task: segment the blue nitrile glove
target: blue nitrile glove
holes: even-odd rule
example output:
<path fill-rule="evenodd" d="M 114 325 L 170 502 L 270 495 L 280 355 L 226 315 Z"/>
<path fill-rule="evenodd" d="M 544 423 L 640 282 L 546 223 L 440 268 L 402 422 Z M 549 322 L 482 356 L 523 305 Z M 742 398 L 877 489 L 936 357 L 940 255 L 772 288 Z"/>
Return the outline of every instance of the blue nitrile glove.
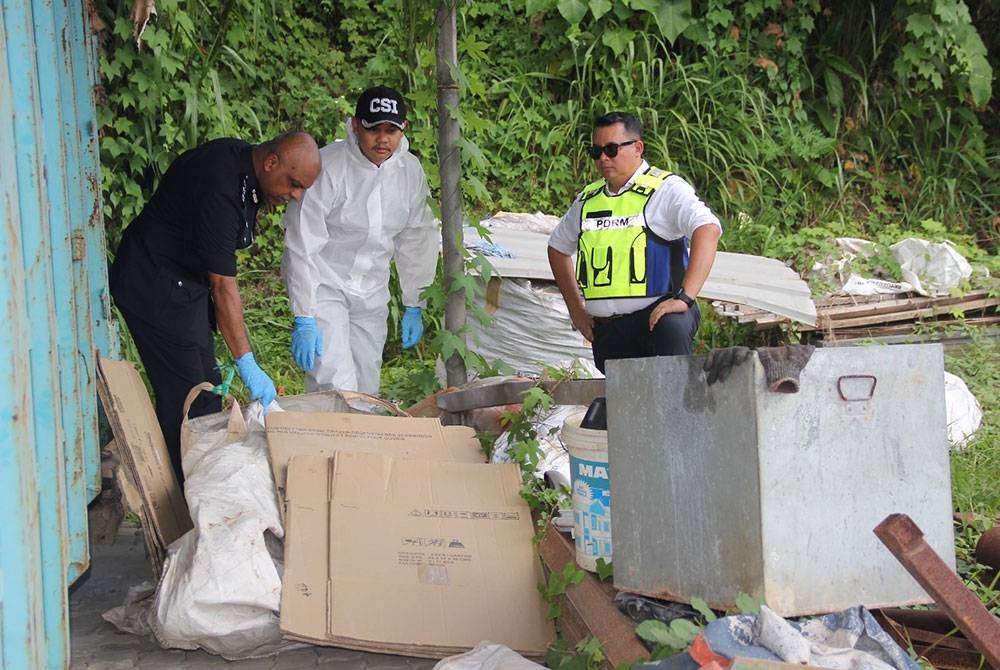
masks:
<path fill-rule="evenodd" d="M 247 352 L 235 361 L 243 382 L 249 391 L 251 400 L 260 400 L 265 412 L 270 404 L 278 395 L 274 384 L 270 377 L 260 368 L 255 359 L 253 352 Z"/>
<path fill-rule="evenodd" d="M 293 325 L 291 351 L 296 364 L 305 371 L 311 370 L 315 364 L 315 356 L 322 356 L 322 335 L 313 316 L 295 316 Z"/>
<path fill-rule="evenodd" d="M 402 345 L 403 349 L 407 349 L 417 344 L 420 340 L 423 333 L 422 310 L 420 307 L 410 307 L 406 307 L 401 321 L 402 335 Z"/>

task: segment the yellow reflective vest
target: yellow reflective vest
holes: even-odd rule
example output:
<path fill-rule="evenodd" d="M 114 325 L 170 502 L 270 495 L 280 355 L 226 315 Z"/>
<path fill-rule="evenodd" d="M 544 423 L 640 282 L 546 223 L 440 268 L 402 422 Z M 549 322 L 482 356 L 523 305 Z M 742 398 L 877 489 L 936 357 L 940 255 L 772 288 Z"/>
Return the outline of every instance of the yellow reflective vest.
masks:
<path fill-rule="evenodd" d="M 651 166 L 647 171 L 637 175 L 630 189 L 616 195 L 607 195 L 604 179 L 588 185 L 581 193 L 582 204 L 576 275 L 583 294 L 587 300 L 662 296 L 673 293 L 681 287 L 688 260 L 688 239 L 664 240 L 649 229 L 645 216 L 645 208 L 651 196 L 671 173 Z"/>

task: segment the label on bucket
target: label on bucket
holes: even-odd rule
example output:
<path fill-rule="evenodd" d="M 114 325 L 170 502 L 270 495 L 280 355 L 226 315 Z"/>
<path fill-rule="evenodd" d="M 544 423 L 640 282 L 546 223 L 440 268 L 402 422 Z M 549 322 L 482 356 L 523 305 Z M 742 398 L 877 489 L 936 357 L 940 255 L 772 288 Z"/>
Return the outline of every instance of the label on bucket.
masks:
<path fill-rule="evenodd" d="M 572 500 L 573 506 L 575 543 L 578 563 L 585 568 L 593 571 L 596 567 L 596 558 L 603 558 L 607 561 L 611 561 L 611 534 L 609 470 L 607 461 L 597 461 L 575 458 L 571 455 Z"/>

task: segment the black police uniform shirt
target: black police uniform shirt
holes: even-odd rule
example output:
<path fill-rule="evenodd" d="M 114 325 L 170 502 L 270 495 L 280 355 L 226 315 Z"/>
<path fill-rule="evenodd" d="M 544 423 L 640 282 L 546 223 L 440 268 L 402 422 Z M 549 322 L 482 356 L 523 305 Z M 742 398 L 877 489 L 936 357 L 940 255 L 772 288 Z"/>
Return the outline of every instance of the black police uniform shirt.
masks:
<path fill-rule="evenodd" d="M 216 139 L 185 152 L 171 164 L 154 194 L 141 213 L 125 231 L 110 273 L 111 292 L 118 307 L 179 338 L 200 340 L 214 315 L 209 300 L 209 273 L 236 277 L 236 250 L 251 245 L 261 193 L 252 162 L 252 145 L 239 139 Z"/>

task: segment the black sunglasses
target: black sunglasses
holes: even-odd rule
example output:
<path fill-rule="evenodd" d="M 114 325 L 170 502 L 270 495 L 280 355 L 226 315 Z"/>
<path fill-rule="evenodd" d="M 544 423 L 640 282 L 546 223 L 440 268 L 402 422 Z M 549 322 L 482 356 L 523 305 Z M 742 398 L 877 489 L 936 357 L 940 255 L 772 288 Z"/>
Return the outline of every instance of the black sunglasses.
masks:
<path fill-rule="evenodd" d="M 591 158 L 595 160 L 599 159 L 602 153 L 606 154 L 610 158 L 616 158 L 620 148 L 633 144 L 638 141 L 638 138 L 621 143 L 609 143 L 603 146 L 592 145 L 587 148 L 587 153 Z"/>

